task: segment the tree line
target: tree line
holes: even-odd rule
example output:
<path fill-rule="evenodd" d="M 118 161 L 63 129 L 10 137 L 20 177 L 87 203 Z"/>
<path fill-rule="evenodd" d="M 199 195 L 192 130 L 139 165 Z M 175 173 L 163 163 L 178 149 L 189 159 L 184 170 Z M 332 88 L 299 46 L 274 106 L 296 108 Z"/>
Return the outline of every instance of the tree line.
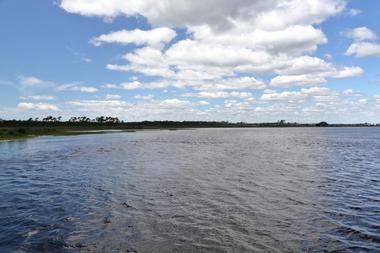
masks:
<path fill-rule="evenodd" d="M 52 116 L 48 116 L 43 118 L 30 118 L 27 120 L 2 120 L 0 117 L 0 127 L 81 127 L 86 127 L 93 128 L 102 127 L 120 129 L 151 129 L 164 128 L 168 129 L 173 128 L 173 129 L 180 128 L 208 128 L 237 127 L 266 127 L 270 128 L 275 127 L 341 127 L 345 126 L 358 127 L 380 126 L 380 124 L 361 123 L 359 124 L 328 124 L 327 122 L 311 123 L 286 122 L 285 120 L 280 120 L 276 122 L 251 123 L 241 122 L 236 122 L 234 123 L 226 121 L 152 121 L 130 122 L 124 122 L 117 117 L 103 116 L 99 116 L 94 118 L 90 118 L 86 116 L 72 117 L 67 120 L 62 120 L 61 116 L 56 117 Z"/>
<path fill-rule="evenodd" d="M 51 122 L 55 123 L 60 122 L 70 122 L 74 123 L 81 122 L 85 122 L 90 123 L 88 122 L 101 123 L 115 123 L 115 124 L 123 122 L 117 117 L 103 116 L 99 116 L 93 119 L 90 118 L 85 116 L 77 117 L 72 117 L 68 120 L 66 121 L 62 121 L 62 117 L 60 116 L 56 117 L 52 116 L 47 116 L 47 117 L 39 119 L 38 117 L 34 118 L 30 118 L 26 121 L 29 122 Z M 6 121 L 1 119 L 0 119 L 0 121 Z"/>

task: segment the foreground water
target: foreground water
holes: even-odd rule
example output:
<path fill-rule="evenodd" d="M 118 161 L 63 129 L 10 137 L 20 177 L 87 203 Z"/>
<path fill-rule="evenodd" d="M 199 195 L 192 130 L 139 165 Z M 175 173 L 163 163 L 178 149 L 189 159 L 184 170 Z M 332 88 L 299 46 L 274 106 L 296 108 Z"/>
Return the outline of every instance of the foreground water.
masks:
<path fill-rule="evenodd" d="M 380 252 L 380 128 L 293 129 L 204 129 L 180 131 L 156 131 L 61 137 L 44 137 L 0 144 L 0 252 L 208 252 Z"/>

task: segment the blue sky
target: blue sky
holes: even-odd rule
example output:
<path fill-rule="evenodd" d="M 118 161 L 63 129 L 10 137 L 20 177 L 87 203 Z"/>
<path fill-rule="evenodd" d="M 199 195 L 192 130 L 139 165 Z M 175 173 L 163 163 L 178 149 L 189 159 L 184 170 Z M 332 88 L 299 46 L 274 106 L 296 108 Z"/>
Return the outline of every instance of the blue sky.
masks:
<path fill-rule="evenodd" d="M 239 0 L 232 5 L 226 0 L 181 1 L 167 0 L 160 1 L 146 0 L 41 0 L 37 1 L 3 0 L 0 4 L 0 118 L 19 119 L 51 115 L 64 117 L 110 115 L 129 121 L 142 120 L 220 120 L 258 122 L 281 120 L 304 122 L 316 122 L 324 120 L 337 123 L 366 122 L 380 123 L 380 24 L 377 17 L 380 6 L 379 1 L 309 0 L 277 0 L 261 1 Z"/>

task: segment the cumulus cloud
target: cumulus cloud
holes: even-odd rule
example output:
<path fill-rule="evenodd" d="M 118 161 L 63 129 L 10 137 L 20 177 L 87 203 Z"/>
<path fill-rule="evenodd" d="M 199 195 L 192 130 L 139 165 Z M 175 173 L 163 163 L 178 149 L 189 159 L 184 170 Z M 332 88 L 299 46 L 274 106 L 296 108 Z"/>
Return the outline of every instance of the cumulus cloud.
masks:
<path fill-rule="evenodd" d="M 134 96 L 135 99 L 144 100 L 150 100 L 154 98 L 154 95 L 150 94 L 148 95 L 138 95 Z"/>
<path fill-rule="evenodd" d="M 160 47 L 164 44 L 169 42 L 176 36 L 176 32 L 170 28 L 162 27 L 163 28 L 158 28 L 150 30 L 142 30 L 138 29 L 132 30 L 124 30 L 112 32 L 108 34 L 104 34 L 94 38 L 90 40 L 90 44 L 91 43 L 96 46 L 99 46 L 106 43 L 115 43 L 127 45 L 132 43 L 138 45 L 148 45 L 154 47 Z"/>
<path fill-rule="evenodd" d="M 114 94 L 106 94 L 105 98 L 108 100 L 118 100 L 122 98 L 120 95 Z"/>
<path fill-rule="evenodd" d="M 20 99 L 25 100 L 53 100 L 56 98 L 53 96 L 47 96 L 39 95 L 36 95 L 32 96 L 24 96 L 20 97 Z"/>
<path fill-rule="evenodd" d="M 208 0 L 200 2 L 196 1 L 186 1 L 164 0 L 158 2 L 154 0 L 131 0 L 127 2 L 123 0 L 61 0 L 60 7 L 69 12 L 89 16 L 96 16 L 113 18 L 119 15 L 132 16 L 139 14 L 146 17 L 150 23 L 159 26 L 163 25 L 173 27 L 177 27 L 191 25 L 196 25 L 205 23 L 212 24 L 217 27 L 225 27 L 230 23 L 229 18 L 236 19 L 256 14 L 266 10 L 280 2 L 276 0 L 261 1 L 239 0 L 233 2 L 226 0 Z"/>
<path fill-rule="evenodd" d="M 44 81 L 36 77 L 32 76 L 25 77 L 21 76 L 20 78 L 19 76 L 20 84 L 27 86 L 33 86 L 38 85 L 44 83 Z"/>
<path fill-rule="evenodd" d="M 191 97 L 191 96 L 195 97 L 204 98 L 214 99 L 223 98 L 235 97 L 245 99 L 250 98 L 252 97 L 252 93 L 248 92 L 240 92 L 234 91 L 230 92 L 218 91 L 209 92 L 205 91 L 201 91 L 203 92 L 195 93 L 189 93 L 183 94 L 183 96 L 187 96 Z"/>
<path fill-rule="evenodd" d="M 131 107 L 131 104 L 128 103 L 124 101 L 116 100 L 77 100 L 73 101 L 70 101 L 66 103 L 68 104 L 77 107 L 81 111 L 102 112 L 106 113 L 113 112 L 120 112 L 125 110 Z"/>
<path fill-rule="evenodd" d="M 274 101 L 283 100 L 290 101 L 302 99 L 306 97 L 306 94 L 305 94 L 301 92 L 291 91 L 286 91 L 279 93 L 278 93 L 274 91 L 265 91 L 260 98 L 260 100 L 265 101 Z"/>
<path fill-rule="evenodd" d="M 107 84 L 103 85 L 103 88 L 113 89 L 117 89 L 132 90 L 142 88 L 141 83 L 138 81 L 135 81 L 131 82 L 127 82 L 119 84 Z"/>
<path fill-rule="evenodd" d="M 340 79 L 345 78 L 356 77 L 361 76 L 364 72 L 362 68 L 358 67 L 334 67 L 329 64 L 325 64 L 321 62 L 320 68 L 316 68 L 310 71 L 302 71 L 300 72 L 296 71 L 297 75 L 280 75 L 275 77 L 271 80 L 270 85 L 276 87 L 288 87 L 301 86 L 320 85 L 324 85 L 329 81 L 325 78 L 335 78 Z M 279 72 L 286 73 L 292 73 L 296 68 L 292 68 Z M 303 70 L 307 70 L 309 66 L 305 65 L 301 67 Z M 310 73 L 308 74 L 300 74 L 302 73 Z"/>
<path fill-rule="evenodd" d="M 79 84 L 75 84 L 75 83 L 73 84 L 68 84 L 60 85 L 55 89 L 58 91 L 77 91 L 87 93 L 94 93 L 98 91 L 99 90 L 95 87 L 89 86 L 84 86 Z"/>
<path fill-rule="evenodd" d="M 83 58 L 82 60 L 87 63 L 91 63 L 93 60 L 90 58 Z"/>
<path fill-rule="evenodd" d="M 263 81 L 255 79 L 254 77 L 242 76 L 243 77 L 233 78 L 226 78 L 222 80 L 216 81 L 212 81 L 202 82 L 197 85 L 198 84 L 193 84 L 193 87 L 198 90 L 222 90 L 243 89 L 262 89 L 266 87 L 266 85 Z"/>
<path fill-rule="evenodd" d="M 59 111 L 59 109 L 56 105 L 45 103 L 20 103 L 16 106 L 19 108 L 25 110 L 33 110 L 50 111 Z"/>
<path fill-rule="evenodd" d="M 188 107 L 190 104 L 190 102 L 185 100 L 182 100 L 174 98 L 175 99 L 166 99 L 162 101 L 160 101 L 158 105 L 162 108 L 169 108 L 167 109 L 179 108 Z"/>
<path fill-rule="evenodd" d="M 345 1 L 341 0 L 293 0 L 289 1 L 279 0 L 255 1 L 247 0 L 237 0 L 233 2 L 226 0 L 187 1 L 163 0 L 159 2 L 152 0 L 131 0 L 127 2 L 120 0 L 61 0 L 60 7 L 68 12 L 75 13 L 87 16 L 96 16 L 113 18 L 119 15 L 132 16 L 139 14 L 147 18 L 149 22 L 157 26 L 164 25 L 172 27 L 178 27 L 193 26 L 203 24 L 209 24 L 215 27 L 227 27 L 236 20 L 249 20 L 265 27 L 278 28 L 293 24 L 298 24 L 319 23 L 329 17 L 337 14 L 341 12 L 345 9 Z"/>
<path fill-rule="evenodd" d="M 266 90 L 260 98 L 261 101 L 282 101 L 288 103 L 303 103 L 306 99 L 311 98 L 320 102 L 323 100 L 325 101 L 327 100 L 331 101 L 332 99 L 335 100 L 341 95 L 336 91 L 330 89 L 326 87 L 311 87 L 309 88 L 303 88 L 298 91 L 288 91 L 278 92 L 271 90 Z"/>
<path fill-rule="evenodd" d="M 350 29 L 342 32 L 343 35 L 349 38 L 351 38 L 357 41 L 371 40 L 375 40 L 377 39 L 377 35 L 367 27 L 357 27 L 359 28 Z"/>
<path fill-rule="evenodd" d="M 360 27 L 354 29 L 343 32 L 343 34 L 347 37 L 354 39 L 354 43 L 350 45 L 350 47 L 346 50 L 345 55 L 348 56 L 364 57 L 375 56 L 380 56 L 380 44 L 372 41 L 377 40 L 378 36 L 372 31 L 366 27 Z"/>
<path fill-rule="evenodd" d="M 278 76 L 272 79 L 270 83 L 271 86 L 278 87 L 289 87 L 296 86 L 315 85 L 319 85 L 327 83 L 327 81 L 325 78 L 317 76 L 303 75 L 284 75 L 282 76 Z"/>
<path fill-rule="evenodd" d="M 364 95 L 362 93 L 358 91 L 354 91 L 353 89 L 347 89 L 343 91 L 342 94 L 344 96 L 352 97 L 353 96 L 360 96 Z"/>
<path fill-rule="evenodd" d="M 365 42 L 362 42 L 358 43 L 353 43 L 347 50 L 345 54 L 345 55 L 350 56 L 362 57 L 375 56 L 380 56 L 380 44 L 376 43 Z"/>
<path fill-rule="evenodd" d="M 223 31 L 216 31 L 207 25 L 192 27 L 189 29 L 196 41 L 203 44 L 218 44 L 226 46 L 233 45 L 237 46 L 237 47 L 260 51 L 267 51 L 271 53 L 281 53 L 285 52 L 289 53 L 298 54 L 305 52 L 312 52 L 316 50 L 318 44 L 323 44 L 327 43 L 327 39 L 322 31 L 313 27 L 312 25 L 294 25 L 278 30 L 264 30 L 254 26 L 250 23 L 240 21 L 235 23 L 233 28 Z"/>
<path fill-rule="evenodd" d="M 352 8 L 353 9 L 349 9 L 347 13 L 349 16 L 353 16 L 353 17 L 361 14 L 362 12 L 362 11 L 358 9 Z"/>

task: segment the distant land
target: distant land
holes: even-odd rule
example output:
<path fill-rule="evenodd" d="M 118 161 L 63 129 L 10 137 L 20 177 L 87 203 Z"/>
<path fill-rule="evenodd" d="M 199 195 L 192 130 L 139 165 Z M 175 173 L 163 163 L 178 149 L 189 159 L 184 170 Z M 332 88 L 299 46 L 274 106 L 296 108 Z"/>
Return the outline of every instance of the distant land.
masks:
<path fill-rule="evenodd" d="M 327 122 L 309 123 L 286 122 L 285 120 L 280 120 L 276 122 L 250 123 L 243 122 L 211 121 L 152 121 L 130 122 L 125 122 L 120 120 L 116 117 L 112 117 L 100 116 L 93 119 L 86 117 L 73 117 L 64 122 L 61 117 L 49 116 L 45 118 L 30 118 L 27 120 L 6 120 L 0 119 L 0 140 L 11 140 L 46 135 L 67 135 L 90 134 L 97 134 L 106 133 L 106 130 L 132 131 L 148 129 L 164 129 L 171 130 L 195 128 L 258 128 L 262 127 L 271 128 L 300 127 L 380 127 L 380 124 L 361 123 L 357 124 L 328 124 Z"/>

